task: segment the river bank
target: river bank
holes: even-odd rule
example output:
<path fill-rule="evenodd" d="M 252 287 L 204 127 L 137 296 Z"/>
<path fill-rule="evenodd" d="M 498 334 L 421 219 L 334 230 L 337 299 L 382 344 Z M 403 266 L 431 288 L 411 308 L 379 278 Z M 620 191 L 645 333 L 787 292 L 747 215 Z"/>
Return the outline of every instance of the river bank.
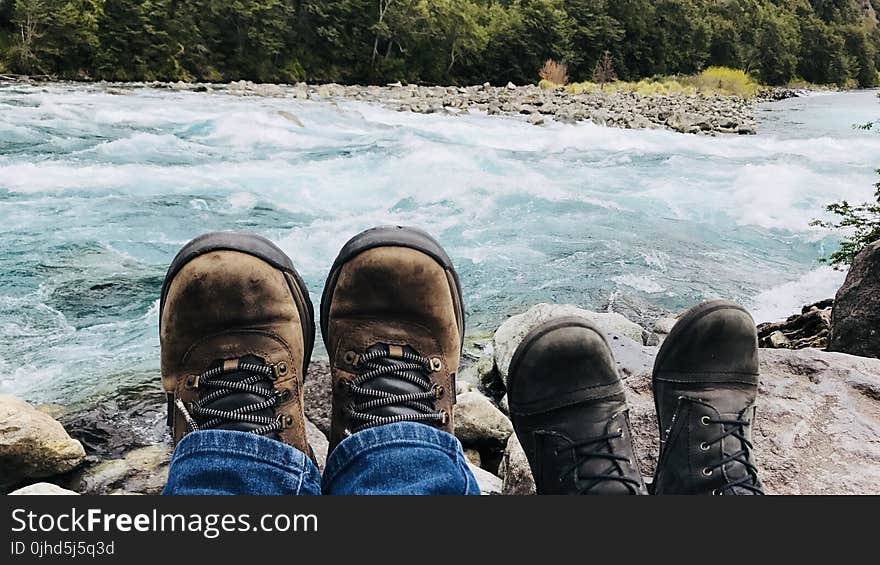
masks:
<path fill-rule="evenodd" d="M 812 349 L 788 350 L 760 349 L 761 381 L 755 432 L 756 453 L 766 491 L 773 494 L 875 494 L 880 481 L 880 448 L 876 440 L 880 391 L 880 360 Z M 5 469 L 15 477 L 1 485 L 5 490 L 42 480 L 50 481 L 24 491 L 82 494 L 158 494 L 165 483 L 172 449 L 165 425 L 165 402 L 156 376 L 155 386 L 125 392 L 75 409 L 51 404 L 32 407 L 12 397 L 0 395 L 0 423 L 13 421 L 24 425 L 15 433 L 0 433 Z M 576 315 L 587 318 L 608 336 L 628 393 L 635 442 L 643 475 L 650 477 L 657 462 L 657 428 L 651 389 L 651 371 L 658 348 L 675 319 L 669 319 L 647 331 L 619 314 L 589 312 L 570 305 L 541 304 L 507 320 L 491 336 L 469 341 L 457 381 L 456 432 L 484 494 L 534 494 L 534 484 L 525 457 L 513 431 L 505 399 L 507 371 L 513 351 L 531 327 L 550 317 Z M 328 362 L 313 361 L 305 383 L 306 430 L 319 467 L 323 469 L 327 456 L 332 391 Z"/>
<path fill-rule="evenodd" d="M 563 89 L 549 90 L 530 85 L 497 87 L 487 84 L 476 86 L 428 86 L 393 84 L 385 86 L 366 86 L 331 84 L 311 85 L 300 83 L 294 85 L 268 84 L 240 81 L 223 84 L 175 82 L 119 83 L 92 83 L 95 87 L 117 95 L 131 94 L 140 88 L 162 89 L 198 93 L 275 98 L 330 100 L 344 99 L 371 103 L 401 112 L 453 115 L 476 112 L 492 115 L 520 116 L 533 125 L 540 126 L 550 119 L 564 123 L 591 122 L 597 125 L 629 129 L 667 129 L 683 133 L 714 135 L 723 134 L 751 135 L 756 133 L 755 107 L 758 102 L 779 101 L 798 96 L 800 91 L 780 88 L 765 88 L 753 100 L 734 96 L 690 94 L 666 94 L 644 95 L 633 92 L 594 92 L 572 93 Z M 18 80 L 28 84 L 44 84 L 40 81 Z"/>

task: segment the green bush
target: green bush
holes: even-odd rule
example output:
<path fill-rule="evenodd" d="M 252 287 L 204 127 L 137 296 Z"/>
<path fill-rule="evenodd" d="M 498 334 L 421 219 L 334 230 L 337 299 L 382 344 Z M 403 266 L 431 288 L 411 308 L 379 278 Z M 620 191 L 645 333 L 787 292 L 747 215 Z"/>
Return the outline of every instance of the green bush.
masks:
<path fill-rule="evenodd" d="M 837 268 L 850 265 L 861 250 L 866 246 L 880 239 L 880 181 L 875 186 L 875 195 L 876 203 L 868 202 L 857 205 L 853 205 L 846 201 L 836 202 L 828 205 L 825 209 L 839 218 L 835 221 L 814 220 L 811 225 L 846 231 L 847 235 L 841 243 L 839 249 L 821 261 L 829 263 Z M 859 126 L 859 129 L 870 130 L 880 123 L 880 121 Z M 880 168 L 876 171 L 880 175 Z"/>

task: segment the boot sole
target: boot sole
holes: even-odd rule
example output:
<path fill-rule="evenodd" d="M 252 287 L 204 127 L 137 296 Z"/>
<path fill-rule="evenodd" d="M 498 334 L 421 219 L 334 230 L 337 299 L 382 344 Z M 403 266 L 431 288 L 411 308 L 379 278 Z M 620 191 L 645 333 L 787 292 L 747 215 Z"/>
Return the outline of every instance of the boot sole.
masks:
<path fill-rule="evenodd" d="M 606 349 L 607 355 L 613 360 L 613 353 L 606 337 L 600 329 L 585 319 L 575 316 L 567 316 L 549 320 L 534 328 L 526 334 L 515 351 L 508 369 L 508 378 L 505 384 L 509 398 L 514 385 L 521 361 L 531 347 L 538 339 L 555 330 L 575 326 L 590 330 L 599 336 Z"/>
<path fill-rule="evenodd" d="M 358 255 L 368 250 L 383 247 L 403 247 L 413 249 L 424 253 L 432 258 L 449 273 L 451 273 L 454 283 L 451 288 L 458 326 L 463 347 L 465 327 L 462 293 L 459 277 L 448 254 L 436 240 L 426 232 L 417 228 L 398 226 L 388 226 L 369 229 L 355 236 L 344 245 L 332 266 L 322 294 L 321 307 L 321 330 L 325 345 L 327 344 L 327 330 L 329 322 L 329 313 L 333 294 L 342 267 Z"/>
<path fill-rule="evenodd" d="M 171 281 L 187 263 L 202 255 L 217 251 L 232 251 L 251 255 L 271 265 L 284 273 L 301 318 L 304 343 L 304 354 L 302 374 L 305 378 L 314 345 L 315 335 L 314 310 L 305 283 L 295 268 L 291 259 L 271 241 L 255 234 L 239 232 L 213 232 L 197 237 L 184 246 L 173 259 L 164 280 L 160 303 L 160 326 L 166 298 Z"/>

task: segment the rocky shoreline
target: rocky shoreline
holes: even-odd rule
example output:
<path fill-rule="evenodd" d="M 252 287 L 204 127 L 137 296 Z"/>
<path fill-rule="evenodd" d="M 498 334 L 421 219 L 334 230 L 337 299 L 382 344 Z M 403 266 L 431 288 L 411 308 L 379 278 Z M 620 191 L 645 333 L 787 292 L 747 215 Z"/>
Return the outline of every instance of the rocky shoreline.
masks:
<path fill-rule="evenodd" d="M 260 84 L 247 81 L 239 81 L 226 84 L 149 82 L 145 83 L 89 83 L 113 95 L 129 95 L 139 88 L 148 88 L 197 93 L 328 101 L 349 100 L 377 104 L 396 111 L 424 114 L 457 115 L 472 112 L 519 117 L 538 127 L 552 120 L 563 123 L 591 122 L 597 125 L 630 129 L 666 129 L 682 133 L 711 135 L 726 134 L 750 135 L 757 133 L 755 110 L 757 103 L 776 101 L 798 96 L 801 92 L 789 89 L 771 88 L 762 90 L 756 99 L 749 100 L 734 96 L 673 94 L 643 95 L 631 92 L 588 92 L 573 94 L 564 89 L 546 90 L 533 85 L 496 87 L 488 84 L 477 86 L 428 86 L 393 84 L 385 86 L 366 86 L 331 84 L 311 85 L 300 83 L 294 85 Z M 18 80 L 38 85 L 46 83 Z"/>
<path fill-rule="evenodd" d="M 768 494 L 880 494 L 880 360 L 809 348 L 798 350 L 760 349 L 761 373 L 758 414 L 755 430 L 756 454 Z M 172 448 L 164 424 L 164 401 L 158 389 L 127 391 L 114 400 L 68 412 L 56 405 L 33 407 L 11 396 L 0 396 L 0 460 L 8 475 L 0 484 L 0 492 L 27 486 L 14 494 L 159 494 L 166 480 Z M 658 443 L 650 376 L 658 345 L 665 336 L 672 320 L 661 320 L 649 332 L 618 314 L 589 312 L 572 305 L 539 304 L 503 323 L 491 337 L 469 342 L 457 383 L 456 432 L 484 494 L 533 495 L 535 486 L 525 457 L 513 431 L 505 399 L 507 366 L 518 343 L 531 328 L 545 320 L 562 315 L 578 315 L 589 319 L 608 335 L 628 394 L 635 442 L 644 476 L 650 477 L 657 462 Z M 319 360 L 311 364 L 305 387 L 308 438 L 322 469 L 327 456 L 331 394 L 329 363 Z"/>

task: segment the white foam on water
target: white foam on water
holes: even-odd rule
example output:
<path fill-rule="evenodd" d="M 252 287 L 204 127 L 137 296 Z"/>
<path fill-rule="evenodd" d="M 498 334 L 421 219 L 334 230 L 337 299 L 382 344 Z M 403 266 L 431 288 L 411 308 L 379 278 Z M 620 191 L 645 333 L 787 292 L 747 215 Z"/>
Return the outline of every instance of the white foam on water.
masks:
<path fill-rule="evenodd" d="M 615 297 L 678 311 L 701 299 L 734 298 L 752 305 L 758 317 L 777 319 L 798 311 L 803 304 L 830 296 L 843 277 L 815 264 L 837 244 L 828 231 L 808 226 L 834 200 L 864 201 L 872 197 L 880 155 L 880 136 L 842 128 L 822 130 L 821 123 L 860 122 L 880 108 L 859 93 L 804 101 L 791 115 L 773 110 L 790 122 L 767 122 L 758 136 L 689 136 L 661 130 L 627 130 L 552 122 L 534 128 L 521 117 L 420 115 L 357 102 L 300 101 L 142 90 L 116 97 L 89 85 L 0 92 L 0 239 L 0 330 L 0 390 L 23 391 L 34 399 L 63 394 L 87 394 L 88 387 L 110 386 L 103 377 L 139 370 L 151 375 L 157 368 L 158 289 L 168 261 L 189 238 L 212 229 L 254 230 L 277 242 L 305 277 L 315 300 L 334 256 L 349 237 L 370 226 L 388 224 L 419 225 L 437 236 L 451 254 L 462 276 L 469 315 L 486 329 L 537 301 L 571 301 L 595 309 Z M 148 311 L 90 318 L 75 308 L 88 308 L 90 288 L 104 276 L 138 279 Z M 817 131 L 790 126 L 798 120 L 820 123 Z M 293 113 L 304 127 L 278 113 Z M 81 319 L 95 319 L 94 325 L 77 326 Z M 84 300 L 63 300 L 80 292 Z M 47 382 L 65 384 L 46 391 Z M 52 293 L 63 283 L 60 300 Z"/>
<path fill-rule="evenodd" d="M 833 297 L 844 281 L 847 273 L 824 266 L 805 273 L 797 279 L 777 286 L 759 293 L 750 303 L 750 309 L 757 323 L 783 320 L 791 315 L 799 312 L 803 306 Z"/>

